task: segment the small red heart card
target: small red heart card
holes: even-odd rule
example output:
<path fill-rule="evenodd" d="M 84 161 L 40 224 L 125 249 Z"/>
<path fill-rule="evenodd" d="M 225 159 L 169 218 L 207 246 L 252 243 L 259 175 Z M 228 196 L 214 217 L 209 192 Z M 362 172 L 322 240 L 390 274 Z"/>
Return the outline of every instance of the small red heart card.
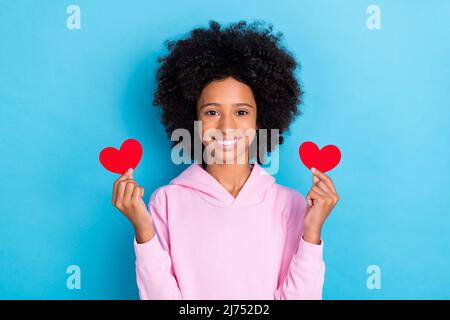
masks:
<path fill-rule="evenodd" d="M 119 150 L 113 147 L 108 147 L 101 150 L 99 157 L 100 162 L 104 168 L 114 173 L 120 174 L 124 174 L 128 168 L 133 167 L 131 168 L 135 169 L 141 159 L 143 151 L 141 144 L 135 139 L 128 139 L 123 142 Z"/>
<path fill-rule="evenodd" d="M 341 153 L 338 147 L 334 145 L 328 145 L 319 150 L 318 146 L 314 142 L 308 141 L 301 144 L 299 148 L 299 155 L 302 162 L 309 170 L 313 167 L 324 173 L 336 167 L 340 161 L 341 157 Z"/>

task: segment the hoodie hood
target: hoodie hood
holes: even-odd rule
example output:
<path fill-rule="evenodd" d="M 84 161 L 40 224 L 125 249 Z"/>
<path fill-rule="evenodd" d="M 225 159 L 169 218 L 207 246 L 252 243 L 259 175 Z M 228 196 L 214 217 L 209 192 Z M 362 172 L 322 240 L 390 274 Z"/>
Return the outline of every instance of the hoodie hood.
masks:
<path fill-rule="evenodd" d="M 183 186 L 196 191 L 206 201 L 214 205 L 222 207 L 227 207 L 241 205 L 254 205 L 262 202 L 266 190 L 275 183 L 275 178 L 257 163 L 252 164 L 252 168 L 251 173 L 235 199 L 211 174 L 210 174 L 198 163 L 193 163 L 178 176 L 169 182 L 170 184 Z"/>

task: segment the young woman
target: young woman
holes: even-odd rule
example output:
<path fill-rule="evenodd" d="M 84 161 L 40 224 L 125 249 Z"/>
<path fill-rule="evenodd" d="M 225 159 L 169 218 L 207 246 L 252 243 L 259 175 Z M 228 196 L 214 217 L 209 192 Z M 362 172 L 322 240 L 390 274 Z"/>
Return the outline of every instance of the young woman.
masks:
<path fill-rule="evenodd" d="M 249 150 L 253 143 L 267 152 L 272 151 L 274 146 L 262 146 L 258 141 L 258 130 L 276 128 L 281 133 L 287 131 L 290 123 L 301 112 L 297 109 L 302 91 L 293 73 L 297 63 L 289 52 L 280 46 L 281 33 L 272 34 L 272 26 L 257 22 L 249 24 L 241 21 L 224 28 L 212 20 L 207 28 L 195 28 L 186 39 L 168 42 L 169 53 L 158 61 L 162 63 L 157 73 L 158 83 L 154 104 L 162 107 L 162 121 L 169 136 L 175 129 L 184 128 L 191 132 L 193 147 L 195 139 L 201 139 L 202 151 L 209 150 L 207 159 L 196 159 L 192 151 L 191 157 L 194 162 L 168 184 L 158 188 L 152 193 L 148 206 L 142 200 L 144 191 L 133 178 L 131 169 L 114 182 L 112 202 L 134 225 L 137 282 L 141 299 L 321 299 L 325 268 L 323 257 L 322 226 L 339 199 L 332 181 L 326 174 L 313 170 L 312 186 L 306 197 L 297 191 L 275 182 L 275 178 L 266 172 L 259 156 L 256 163 L 251 163 Z M 194 130 L 194 120 L 202 123 L 201 133 Z M 266 141 L 271 141 L 270 130 Z M 242 135 L 249 131 L 256 134 Z M 277 143 L 282 143 L 282 135 Z"/>

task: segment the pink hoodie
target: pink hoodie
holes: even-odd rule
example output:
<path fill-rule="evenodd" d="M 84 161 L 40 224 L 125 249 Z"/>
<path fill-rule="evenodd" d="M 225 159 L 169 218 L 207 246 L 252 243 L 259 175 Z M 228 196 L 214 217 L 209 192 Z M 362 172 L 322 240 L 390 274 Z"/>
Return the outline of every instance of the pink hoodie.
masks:
<path fill-rule="evenodd" d="M 149 242 L 138 244 L 134 238 L 137 282 L 141 299 L 267 299 L 322 299 L 325 265 L 322 258 L 323 241 L 318 245 L 307 242 L 301 237 L 303 230 L 303 218 L 306 211 L 306 202 L 303 196 L 295 190 L 275 183 L 275 179 L 257 163 L 253 164 L 252 172 L 239 193 L 235 198 L 211 175 L 197 163 L 193 163 L 167 185 L 157 188 L 151 196 L 148 207 L 153 219 L 156 234 Z"/>

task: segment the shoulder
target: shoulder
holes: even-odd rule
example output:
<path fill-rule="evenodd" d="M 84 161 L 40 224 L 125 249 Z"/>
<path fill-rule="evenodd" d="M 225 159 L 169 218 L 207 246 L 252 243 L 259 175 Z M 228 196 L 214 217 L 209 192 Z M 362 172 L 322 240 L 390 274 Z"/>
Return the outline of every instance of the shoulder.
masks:
<path fill-rule="evenodd" d="M 302 202 L 306 202 L 305 198 L 302 193 L 295 189 L 278 183 L 274 183 L 273 187 L 277 195 L 284 200 L 291 203 L 294 202 L 294 203 L 298 201 Z"/>
<path fill-rule="evenodd" d="M 306 211 L 307 205 L 305 197 L 302 193 L 295 189 L 281 184 L 275 183 L 273 186 L 277 199 L 276 198 L 277 203 L 283 204 L 284 212 L 287 216 L 298 215 L 303 215 Z"/>
<path fill-rule="evenodd" d="M 168 184 L 157 187 L 151 194 L 149 201 L 149 204 L 161 205 L 167 203 L 167 199 L 168 199 L 170 195 L 175 197 L 181 192 L 183 192 L 184 187 L 182 186 L 171 184 Z"/>

